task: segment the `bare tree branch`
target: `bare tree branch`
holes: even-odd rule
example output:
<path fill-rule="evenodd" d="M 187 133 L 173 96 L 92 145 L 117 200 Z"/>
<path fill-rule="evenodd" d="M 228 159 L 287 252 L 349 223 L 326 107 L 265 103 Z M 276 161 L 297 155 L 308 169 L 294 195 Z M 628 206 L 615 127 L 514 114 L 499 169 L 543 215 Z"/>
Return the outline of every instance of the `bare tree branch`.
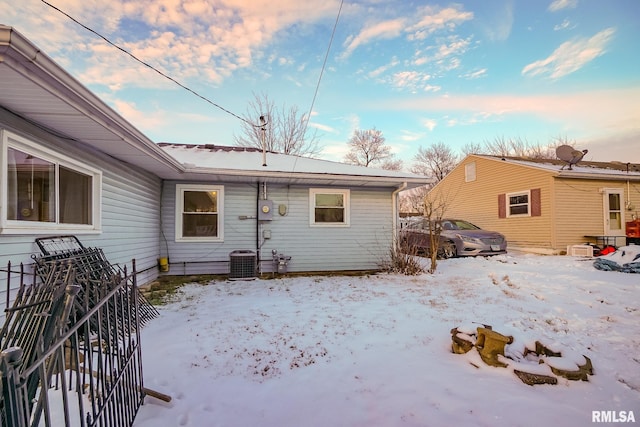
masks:
<path fill-rule="evenodd" d="M 481 154 L 485 151 L 483 147 L 483 144 L 477 143 L 466 143 L 461 149 L 462 154 L 465 156 L 471 154 Z"/>
<path fill-rule="evenodd" d="M 404 164 L 402 160 L 400 159 L 390 158 L 386 158 L 383 162 L 381 166 L 382 169 L 399 171 L 403 169 Z"/>
<path fill-rule="evenodd" d="M 244 117 L 247 122 L 242 122 L 242 135 L 234 135 L 235 143 L 240 146 L 257 148 L 262 149 L 262 126 L 259 126 L 258 119 L 262 115 L 268 123 L 264 126 L 264 145 L 267 150 L 287 154 L 306 156 L 313 156 L 319 154 L 321 150 L 317 136 L 317 130 L 309 130 L 306 115 L 300 112 L 298 106 L 287 107 L 283 104 L 282 108 L 277 108 L 274 102 L 265 94 L 258 95 L 254 93 L 254 100 L 250 102 Z M 249 123 L 256 123 L 254 127 Z"/>
<path fill-rule="evenodd" d="M 506 140 L 504 136 L 500 137 L 497 137 L 492 141 L 485 140 L 484 143 L 486 154 L 498 156 L 508 156 L 512 154 L 511 145 L 508 140 Z"/>
<path fill-rule="evenodd" d="M 537 159 L 555 159 L 555 148 L 563 143 L 561 138 L 557 139 L 555 143 L 550 144 L 546 146 L 539 144 L 529 142 L 520 138 L 514 138 L 508 139 L 504 137 L 498 137 L 491 141 L 484 141 L 483 145 L 485 154 L 500 156 L 508 156 L 523 157 Z M 474 149 L 479 149 L 478 145 L 473 145 Z"/>
<path fill-rule="evenodd" d="M 427 186 L 422 186 L 401 192 L 399 197 L 400 211 L 402 213 L 407 213 L 411 214 L 418 213 L 423 214 L 425 210 L 424 201 L 429 189 Z"/>

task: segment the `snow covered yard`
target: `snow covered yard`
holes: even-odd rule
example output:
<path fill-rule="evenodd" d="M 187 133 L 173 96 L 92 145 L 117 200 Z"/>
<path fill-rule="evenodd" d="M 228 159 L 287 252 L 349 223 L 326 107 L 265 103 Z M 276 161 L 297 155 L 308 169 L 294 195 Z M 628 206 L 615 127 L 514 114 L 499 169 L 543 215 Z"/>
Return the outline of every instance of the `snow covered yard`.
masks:
<path fill-rule="evenodd" d="M 302 277 L 267 280 L 217 282 L 184 286 L 174 302 L 160 308 L 161 315 L 142 330 L 145 386 L 172 395 L 171 404 L 147 397 L 136 420 L 135 427 L 180 426 L 511 426 L 557 425 L 582 426 L 592 423 L 592 411 L 615 411 L 614 415 L 631 414 L 640 423 L 640 275 L 596 270 L 592 260 L 563 256 L 507 255 L 498 257 L 441 261 L 435 275 L 408 276 L 383 274 L 363 277 Z M 520 355 L 525 346 L 538 340 L 567 354 L 589 356 L 595 371 L 588 381 L 570 381 L 559 377 L 557 385 L 525 385 L 513 372 L 513 368 L 526 365 L 526 359 L 502 369 L 483 364 L 475 350 L 461 356 L 451 352 L 451 328 L 472 327 L 490 324 L 496 332 L 514 336 L 514 342 L 507 346 L 507 355 Z"/>

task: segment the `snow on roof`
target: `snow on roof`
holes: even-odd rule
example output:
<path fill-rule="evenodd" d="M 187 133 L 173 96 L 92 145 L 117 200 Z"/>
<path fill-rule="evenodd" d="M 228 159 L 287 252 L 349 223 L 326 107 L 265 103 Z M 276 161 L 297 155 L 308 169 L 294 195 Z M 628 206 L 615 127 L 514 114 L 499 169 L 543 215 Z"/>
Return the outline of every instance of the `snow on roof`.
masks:
<path fill-rule="evenodd" d="M 479 157 L 487 158 L 492 160 L 503 161 L 524 166 L 532 167 L 558 173 L 562 177 L 583 177 L 586 175 L 599 176 L 613 178 L 627 178 L 640 179 L 640 164 L 633 163 L 609 162 L 582 161 L 572 166 L 572 169 L 568 169 L 568 164 L 562 160 L 552 159 L 534 159 L 517 157 L 482 155 L 476 155 Z"/>
<path fill-rule="evenodd" d="M 196 145 L 160 143 L 159 146 L 188 169 L 206 169 L 218 172 L 223 171 L 242 171 L 250 175 L 267 172 L 278 173 L 303 174 L 322 174 L 389 178 L 406 179 L 426 183 L 430 180 L 423 176 L 397 171 L 386 170 L 346 164 L 325 160 L 271 152 L 266 152 L 266 166 L 263 166 L 263 154 L 261 149 L 247 147 L 235 147 L 212 145 Z"/>

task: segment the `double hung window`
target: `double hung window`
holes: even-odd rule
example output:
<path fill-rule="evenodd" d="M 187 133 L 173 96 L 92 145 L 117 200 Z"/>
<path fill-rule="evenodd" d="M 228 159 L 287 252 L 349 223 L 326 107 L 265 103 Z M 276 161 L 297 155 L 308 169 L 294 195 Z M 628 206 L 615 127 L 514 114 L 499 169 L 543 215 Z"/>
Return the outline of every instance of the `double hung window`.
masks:
<path fill-rule="evenodd" d="M 508 202 L 507 211 L 509 217 L 514 216 L 526 216 L 530 215 L 530 194 L 527 190 L 526 192 L 515 193 L 507 194 L 507 204 Z"/>
<path fill-rule="evenodd" d="M 349 190 L 332 189 L 310 189 L 310 226 L 349 226 L 350 222 L 350 194 Z"/>
<path fill-rule="evenodd" d="M 177 184 L 176 189 L 176 240 L 181 241 L 223 241 L 223 186 L 189 185 Z"/>

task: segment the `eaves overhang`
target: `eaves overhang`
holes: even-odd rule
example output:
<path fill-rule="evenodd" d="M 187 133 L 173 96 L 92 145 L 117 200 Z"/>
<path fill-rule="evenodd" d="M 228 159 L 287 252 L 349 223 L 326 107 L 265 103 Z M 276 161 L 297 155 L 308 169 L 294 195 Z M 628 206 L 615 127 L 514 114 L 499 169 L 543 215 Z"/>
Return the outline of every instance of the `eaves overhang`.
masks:
<path fill-rule="evenodd" d="M 12 27 L 0 24 L 0 107 L 30 123 L 63 139 L 72 140 L 80 144 L 92 147 L 122 161 L 141 168 L 162 177 L 176 175 L 184 170 L 183 165 L 162 150 L 151 140 L 106 104 Z"/>
<path fill-rule="evenodd" d="M 573 166 L 570 170 L 566 163 L 559 160 L 547 159 L 530 159 L 507 157 L 503 157 L 484 155 L 470 155 L 498 162 L 505 162 L 511 164 L 545 173 L 557 178 L 569 179 L 592 180 L 635 181 L 640 181 L 640 171 L 638 171 L 638 164 L 615 162 L 601 162 L 585 161 Z"/>
<path fill-rule="evenodd" d="M 598 180 L 619 181 L 624 182 L 629 181 L 640 182 L 640 174 L 610 173 L 584 173 L 572 171 L 559 171 L 554 175 L 558 178 L 569 179 L 592 180 Z"/>
<path fill-rule="evenodd" d="M 231 182 L 264 182 L 277 184 L 300 185 L 325 185 L 332 186 L 343 185 L 369 187 L 381 187 L 396 188 L 406 183 L 407 189 L 422 186 L 432 182 L 427 178 L 375 176 L 371 175 L 365 176 L 344 174 L 266 171 L 245 171 L 234 169 L 223 169 L 199 168 L 186 168 L 180 178 L 201 181 L 213 180 Z"/>

